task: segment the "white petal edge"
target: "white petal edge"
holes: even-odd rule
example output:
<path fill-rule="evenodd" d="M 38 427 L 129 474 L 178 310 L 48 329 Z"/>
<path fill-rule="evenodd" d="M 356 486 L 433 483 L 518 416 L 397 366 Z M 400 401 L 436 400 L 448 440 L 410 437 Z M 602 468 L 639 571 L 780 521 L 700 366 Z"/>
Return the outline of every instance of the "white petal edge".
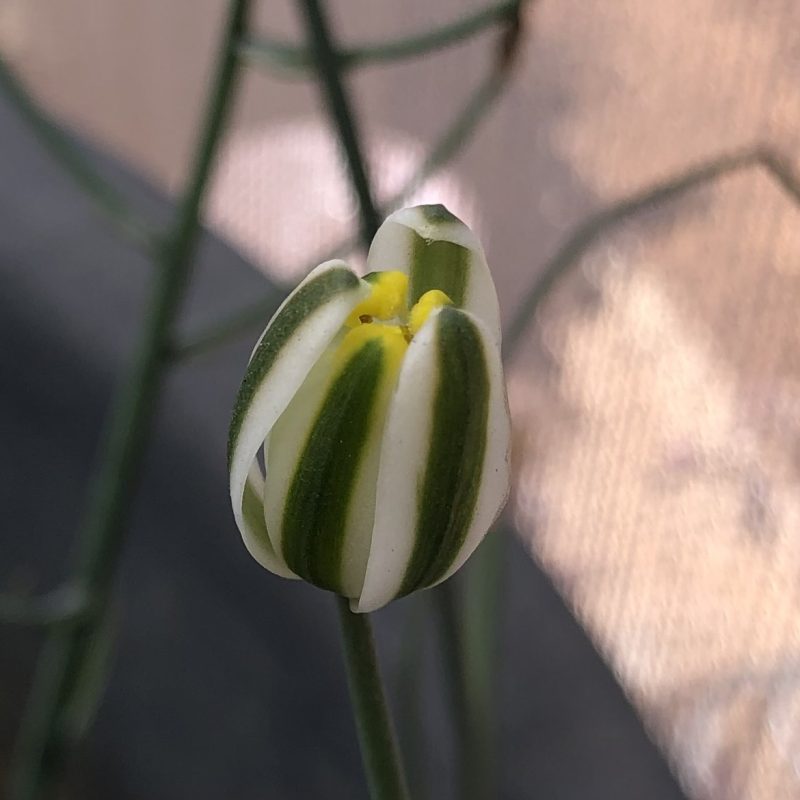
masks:
<path fill-rule="evenodd" d="M 272 544 L 268 535 L 266 525 L 261 531 L 247 522 L 244 527 L 240 527 L 244 544 L 251 556 L 264 568 L 283 577 L 296 579 L 297 577 L 288 567 L 283 559 L 276 551 Z M 263 495 L 264 479 L 257 461 L 254 460 L 249 471 L 247 483 L 254 493 L 261 507 L 260 515 L 263 520 Z"/>
<path fill-rule="evenodd" d="M 264 548 L 259 542 L 258 532 L 250 529 L 243 512 L 244 492 L 253 464 L 258 471 L 263 485 L 263 476 L 255 458 L 275 422 L 285 409 L 313 366 L 339 331 L 350 312 L 370 292 L 370 287 L 362 281 L 353 290 L 340 293 L 310 313 L 285 346 L 256 392 L 239 431 L 230 467 L 230 495 L 235 520 L 248 550 L 263 552 Z M 277 310 L 259 339 L 260 343 L 284 308 L 294 297 L 301 288 L 324 272 L 336 268 L 350 268 L 342 260 L 332 260 L 321 264 L 309 273 Z M 258 559 L 266 568 L 286 577 L 294 577 L 277 552 L 273 554 L 281 571 Z"/>

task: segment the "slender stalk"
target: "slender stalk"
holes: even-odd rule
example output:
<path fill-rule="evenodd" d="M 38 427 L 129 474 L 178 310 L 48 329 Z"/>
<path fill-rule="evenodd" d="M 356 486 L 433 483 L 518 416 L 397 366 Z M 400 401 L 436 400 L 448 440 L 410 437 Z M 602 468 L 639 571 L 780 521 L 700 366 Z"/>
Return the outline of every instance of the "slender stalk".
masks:
<path fill-rule="evenodd" d="M 510 72 L 506 69 L 495 66 L 470 96 L 463 108 L 444 133 L 431 149 L 423 161 L 397 194 L 390 198 L 386 205 L 391 209 L 399 208 L 427 179 L 455 157 L 477 129 L 479 122 L 484 118 L 507 85 Z"/>
<path fill-rule="evenodd" d="M 400 649 L 396 664 L 393 685 L 397 711 L 396 718 L 400 749 L 409 783 L 414 788 L 414 800 L 425 800 L 429 795 L 430 771 L 429 757 L 430 743 L 426 734 L 423 709 L 425 701 L 424 692 L 425 663 L 423 655 L 427 648 L 429 608 L 424 595 L 416 595 L 407 599 Z"/>
<path fill-rule="evenodd" d="M 367 249 L 380 223 L 380 218 L 369 181 L 367 168 L 360 144 L 361 140 L 348 95 L 342 80 L 338 56 L 332 39 L 326 14 L 319 0 L 299 0 L 312 48 L 319 81 L 324 90 L 327 109 L 334 122 L 339 140 L 347 162 L 351 183 L 359 203 L 361 220 L 360 232 L 362 244 Z"/>
<path fill-rule="evenodd" d="M 433 30 L 384 42 L 363 44 L 341 49 L 337 56 L 339 68 L 345 70 L 372 64 L 389 63 L 420 56 L 457 44 L 490 26 L 507 19 L 515 12 L 522 0 L 503 0 Z M 314 67 L 314 56 L 311 48 L 271 39 L 254 37 L 244 41 L 240 49 L 240 56 L 255 64 L 262 64 L 297 73 L 306 73 Z"/>
<path fill-rule="evenodd" d="M 499 795 L 498 775 L 499 737 L 496 710 L 499 704 L 497 677 L 502 650 L 501 645 L 502 612 L 504 593 L 503 566 L 507 534 L 501 526 L 491 531 L 480 547 L 476 556 L 463 574 L 465 585 L 463 605 L 464 667 L 465 682 L 470 700 L 470 740 L 467 750 L 476 761 L 475 781 L 482 789 L 472 795 L 477 799 L 488 800 Z"/>
<path fill-rule="evenodd" d="M 34 800 L 44 794 L 59 778 L 70 749 L 74 744 L 64 715 L 78 686 L 85 692 L 81 677 L 91 659 L 92 647 L 108 601 L 124 536 L 125 524 L 157 407 L 157 402 L 167 364 L 165 356 L 175 318 L 187 284 L 199 228 L 199 213 L 213 158 L 232 102 L 236 67 L 235 46 L 244 31 L 250 0 L 232 0 L 215 76 L 189 182 L 178 209 L 171 234 L 158 257 L 160 269 L 155 273 L 145 324 L 128 376 L 117 391 L 92 482 L 86 519 L 79 533 L 76 583 L 92 600 L 92 610 L 72 626 L 60 626 L 50 633 L 41 656 L 20 737 L 12 776 L 11 791 L 12 800 Z"/>
<path fill-rule="evenodd" d="M 504 333 L 504 358 L 508 360 L 517 348 L 527 326 L 541 303 L 597 240 L 612 228 L 640 211 L 659 206 L 676 198 L 689 191 L 732 172 L 759 164 L 765 167 L 798 200 L 800 196 L 797 185 L 776 157 L 759 149 L 750 149 L 739 153 L 727 154 L 705 161 L 665 180 L 649 185 L 590 216 L 577 226 L 551 259 L 545 264 L 539 276 L 522 299 L 518 310 Z"/>
<path fill-rule="evenodd" d="M 441 648 L 444 678 L 457 746 L 457 796 L 466 800 L 485 799 L 486 795 L 481 792 L 487 782 L 482 778 L 481 753 L 473 753 L 471 707 L 469 690 L 464 669 L 465 654 L 463 636 L 463 622 L 460 611 L 461 599 L 458 595 L 457 578 L 453 578 L 432 590 L 431 597 L 439 626 L 439 640 Z M 478 762 L 473 756 L 478 755 Z"/>
<path fill-rule="evenodd" d="M 67 585 L 54 590 L 42 596 L 32 597 L 0 594 L 0 623 L 43 627 L 72 622 L 88 611 L 89 599 L 82 590 L 75 586 Z"/>
<path fill-rule="evenodd" d="M 458 748 L 458 797 L 467 800 L 490 800 L 497 795 L 497 753 L 494 709 L 497 705 L 495 677 L 498 654 L 499 568 L 502 552 L 495 532 L 488 536 L 466 570 L 460 575 L 433 589 L 431 596 L 440 627 L 440 636 L 449 700 Z"/>
<path fill-rule="evenodd" d="M 368 615 L 351 613 L 347 598 L 337 597 L 337 602 L 341 624 L 343 648 L 347 670 L 350 693 L 366 776 L 372 800 L 408 800 L 408 793 L 389 711 L 382 683 Z"/>
<path fill-rule="evenodd" d="M 122 237 L 144 251 L 152 252 L 157 245 L 157 235 L 148 222 L 135 212 L 121 193 L 95 170 L 71 136 L 42 110 L 7 63 L 0 57 L 0 88 L 43 145 L 66 172 L 84 192 L 96 208 Z"/>

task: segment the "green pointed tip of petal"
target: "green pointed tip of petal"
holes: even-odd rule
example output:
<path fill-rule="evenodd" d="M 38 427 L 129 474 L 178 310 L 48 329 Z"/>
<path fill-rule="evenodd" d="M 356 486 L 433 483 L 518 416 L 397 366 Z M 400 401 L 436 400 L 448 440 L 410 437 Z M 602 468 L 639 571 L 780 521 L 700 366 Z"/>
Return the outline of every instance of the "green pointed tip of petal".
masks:
<path fill-rule="evenodd" d="M 461 220 L 453 214 L 443 204 L 432 204 L 430 205 L 421 205 L 416 207 L 427 221 L 434 224 L 441 223 L 458 223 L 463 224 Z"/>

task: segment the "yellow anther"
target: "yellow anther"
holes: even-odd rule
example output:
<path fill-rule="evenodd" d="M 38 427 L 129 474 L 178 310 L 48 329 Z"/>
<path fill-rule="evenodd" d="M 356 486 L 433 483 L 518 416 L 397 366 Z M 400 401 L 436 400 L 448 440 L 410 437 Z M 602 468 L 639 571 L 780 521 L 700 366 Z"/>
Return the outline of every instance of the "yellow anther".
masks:
<path fill-rule="evenodd" d="M 434 289 L 424 293 L 411 310 L 409 317 L 408 328 L 412 336 L 416 334 L 424 324 L 433 311 L 446 305 L 452 305 L 452 301 L 445 293 L 438 289 Z"/>
<path fill-rule="evenodd" d="M 353 309 L 346 321 L 346 326 L 354 328 L 367 321 L 361 318 L 375 318 L 381 320 L 390 320 L 405 315 L 407 301 L 408 277 L 405 273 L 398 271 L 388 271 L 371 275 L 367 279 L 371 284 L 372 289 L 370 295 Z"/>
<path fill-rule="evenodd" d="M 350 330 L 341 341 L 335 354 L 336 363 L 339 369 L 343 368 L 358 351 L 369 342 L 375 340 L 379 341 L 384 351 L 386 369 L 394 371 L 399 368 L 408 345 L 402 327 L 398 325 L 374 324 L 364 324 Z"/>

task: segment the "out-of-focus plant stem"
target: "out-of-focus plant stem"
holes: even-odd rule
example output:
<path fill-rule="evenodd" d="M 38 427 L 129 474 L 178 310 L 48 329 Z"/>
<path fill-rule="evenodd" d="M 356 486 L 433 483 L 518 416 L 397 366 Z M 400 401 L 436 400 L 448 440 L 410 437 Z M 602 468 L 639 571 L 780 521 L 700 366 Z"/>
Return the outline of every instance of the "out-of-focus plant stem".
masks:
<path fill-rule="evenodd" d="M 32 98 L 22 83 L 4 59 L 0 58 L 0 91 L 4 94 L 50 154 L 83 191 L 93 204 L 120 236 L 147 253 L 153 253 L 158 244 L 158 236 L 148 222 L 135 212 L 122 194 L 99 174 L 70 135 L 47 115 Z"/>
<path fill-rule="evenodd" d="M 369 170 L 361 146 L 362 138 L 359 134 L 357 121 L 340 73 L 340 64 L 337 52 L 333 43 L 326 14 L 319 0 L 298 0 L 305 21 L 319 83 L 323 90 L 328 112 L 334 123 L 342 150 L 346 159 L 351 184 L 357 199 L 360 211 L 360 235 L 363 246 L 367 249 L 380 223 L 380 217 L 374 199 L 368 175 Z"/>
<path fill-rule="evenodd" d="M 493 692 L 485 690 L 493 685 L 490 675 L 476 674 L 470 667 L 477 655 L 483 666 L 493 666 L 493 660 L 473 651 L 473 644 L 482 647 L 484 642 L 467 642 L 464 634 L 473 627 L 466 624 L 467 609 L 464 602 L 459 575 L 432 590 L 433 606 L 438 618 L 444 677 L 457 746 L 457 767 L 456 784 L 457 796 L 463 800 L 489 800 L 496 795 L 495 784 L 495 747 L 491 705 L 494 699 Z"/>
<path fill-rule="evenodd" d="M 165 357 L 176 315 L 188 283 L 199 230 L 199 214 L 212 164 L 231 105 L 237 69 L 236 46 L 245 31 L 250 0 L 232 0 L 218 59 L 218 64 L 192 169 L 171 230 L 157 253 L 157 265 L 142 333 L 128 374 L 115 394 L 107 427 L 102 441 L 90 493 L 86 518 L 79 532 L 75 585 L 90 598 L 90 611 L 70 625 L 59 625 L 51 631 L 42 651 L 20 737 L 11 779 L 12 800 L 36 800 L 57 783 L 74 742 L 65 716 L 78 686 L 86 694 L 81 678 L 91 659 L 95 639 L 109 598 L 123 540 L 131 498 L 137 484 L 144 452 L 157 408 L 159 392 L 168 361 Z M 87 692 L 86 703 L 94 700 Z"/>
<path fill-rule="evenodd" d="M 707 159 L 661 181 L 654 182 L 589 216 L 574 229 L 552 257 L 545 263 L 538 276 L 524 296 L 517 311 L 504 334 L 504 359 L 509 360 L 517 349 L 528 325 L 543 302 L 580 261 L 583 255 L 605 234 L 618 225 L 640 212 L 658 207 L 674 200 L 686 193 L 741 169 L 761 166 L 800 206 L 800 180 L 792 172 L 785 159 L 769 147 L 757 146 Z"/>
<path fill-rule="evenodd" d="M 340 48 L 336 55 L 338 68 L 342 71 L 373 64 L 389 63 L 421 56 L 433 52 L 438 52 L 449 46 L 456 44 L 493 25 L 513 17 L 517 12 L 520 0 L 503 0 L 436 29 L 389 41 Z M 240 49 L 240 56 L 254 64 L 261 64 L 297 74 L 309 75 L 315 64 L 313 48 L 261 37 L 253 37 L 244 41 Z"/>
<path fill-rule="evenodd" d="M 424 734 L 425 726 L 423 709 L 426 701 L 424 695 L 425 657 L 430 631 L 429 624 L 429 605 L 424 595 L 415 594 L 406 599 L 406 611 L 401 630 L 401 646 L 392 681 L 395 705 L 398 710 L 396 715 L 398 738 L 409 785 L 413 787 L 413 800 L 426 800 L 429 796 L 430 772 L 429 745 Z"/>
<path fill-rule="evenodd" d="M 68 585 L 54 590 L 42 596 L 35 597 L 0 594 L 0 623 L 29 626 L 51 626 L 74 621 L 89 610 L 88 598 L 79 587 Z"/>
<path fill-rule="evenodd" d="M 351 613 L 347 598 L 336 597 L 341 624 L 343 645 L 352 705 L 368 784 L 372 800 L 410 800 L 394 732 L 382 683 L 368 615 Z"/>

